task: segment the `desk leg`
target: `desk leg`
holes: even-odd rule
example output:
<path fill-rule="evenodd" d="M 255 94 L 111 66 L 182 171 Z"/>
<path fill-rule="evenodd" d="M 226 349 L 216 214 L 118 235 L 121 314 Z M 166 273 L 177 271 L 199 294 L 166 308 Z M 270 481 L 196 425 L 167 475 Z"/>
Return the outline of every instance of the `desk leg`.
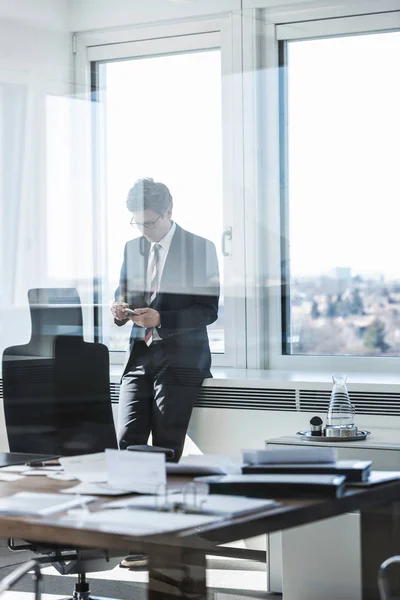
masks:
<path fill-rule="evenodd" d="M 160 547 L 149 552 L 149 575 L 148 600 L 177 600 L 178 598 L 188 600 L 206 600 L 207 596 L 206 583 L 206 559 L 204 551 L 202 551 L 179 547 Z"/>
<path fill-rule="evenodd" d="M 363 510 L 361 514 L 361 559 L 362 581 L 362 600 L 376 600 L 379 596 L 377 581 L 378 569 L 384 560 L 400 552 L 400 501 Z M 391 593 L 396 597 L 400 595 L 400 574 L 398 569 L 394 569 L 389 575 Z"/>

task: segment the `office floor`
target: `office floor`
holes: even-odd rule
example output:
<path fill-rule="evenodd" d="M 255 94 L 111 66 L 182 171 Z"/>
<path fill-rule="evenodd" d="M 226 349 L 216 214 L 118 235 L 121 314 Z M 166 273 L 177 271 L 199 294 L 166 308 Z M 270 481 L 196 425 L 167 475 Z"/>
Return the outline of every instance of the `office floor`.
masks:
<path fill-rule="evenodd" d="M 265 565 L 258 562 L 210 556 L 207 563 L 207 579 L 210 600 L 245 600 L 250 599 L 275 600 L 280 599 L 280 595 L 265 593 L 266 579 Z M 148 577 L 146 569 L 137 569 L 133 571 L 116 567 L 115 569 L 90 575 L 91 588 L 94 595 L 100 595 L 121 600 L 146 600 L 146 589 Z M 58 600 L 67 596 L 71 596 L 76 576 L 61 576 L 51 566 L 42 570 L 44 577 L 44 589 L 43 600 Z M 31 555 L 26 552 L 11 553 L 6 546 L 5 541 L 0 540 L 0 579 L 13 570 L 12 566 L 30 559 Z M 28 578 L 19 583 L 13 591 L 8 592 L 2 596 L 1 600 L 32 600 L 32 582 Z"/>

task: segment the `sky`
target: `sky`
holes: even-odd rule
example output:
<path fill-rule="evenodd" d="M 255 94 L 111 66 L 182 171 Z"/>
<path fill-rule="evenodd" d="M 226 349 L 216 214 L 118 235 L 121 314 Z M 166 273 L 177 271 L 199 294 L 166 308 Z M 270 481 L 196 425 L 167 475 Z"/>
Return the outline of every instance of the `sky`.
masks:
<path fill-rule="evenodd" d="M 294 42 L 288 43 L 288 151 L 289 173 L 288 185 L 290 212 L 291 267 L 294 274 L 324 274 L 336 266 L 351 267 L 352 274 L 372 272 L 381 273 L 388 278 L 400 278 L 398 250 L 400 215 L 400 83 L 398 60 L 400 53 L 400 32 L 386 33 Z"/>

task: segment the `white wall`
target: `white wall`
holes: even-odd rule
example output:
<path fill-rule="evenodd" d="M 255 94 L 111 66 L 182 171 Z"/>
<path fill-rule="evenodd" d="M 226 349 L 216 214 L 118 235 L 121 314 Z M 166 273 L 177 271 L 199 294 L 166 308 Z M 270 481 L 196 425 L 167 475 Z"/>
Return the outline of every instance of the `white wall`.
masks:
<path fill-rule="evenodd" d="M 43 30 L 52 30 L 65 31 L 68 29 L 70 12 L 70 0 L 0 0 L 0 20 L 7 19 L 26 26 L 39 28 Z"/>
<path fill-rule="evenodd" d="M 399 10 L 400 6 L 399 0 L 243 0 L 242 6 L 243 10 L 254 8 L 262 8 L 269 9 L 274 12 L 281 11 L 297 11 L 303 14 L 303 18 L 319 18 L 341 16 L 349 14 L 364 14 L 368 13 Z"/>
<path fill-rule="evenodd" d="M 42 80 L 67 82 L 71 80 L 72 72 L 72 62 L 70 52 L 70 22 L 71 6 L 69 0 L 0 0 L 0 68 L 38 75 Z"/>
<path fill-rule="evenodd" d="M 241 6 L 240 0 L 72 0 L 71 26 L 73 31 L 82 31 L 126 26 L 147 23 L 152 23 L 171 20 L 195 18 L 232 11 L 239 11 Z"/>
<path fill-rule="evenodd" d="M 242 9 L 262 8 L 274 11 L 288 10 L 300 11 L 306 19 L 312 14 L 320 18 L 327 16 L 338 16 L 350 14 L 396 10 L 400 9 L 399 0 L 241 0 L 196 0 L 70 0 L 71 6 L 70 24 L 73 31 L 86 31 L 128 26 L 147 23 L 154 23 L 173 20 L 184 20 L 204 17 L 233 11 L 238 12 Z M 22 3 L 29 3 L 29 0 L 18 0 Z M 51 0 L 46 1 L 51 5 Z M 10 4 L 13 0 L 7 0 Z"/>
<path fill-rule="evenodd" d="M 122 27 L 147 23 L 154 23 L 173 20 L 184 20 L 204 17 L 233 11 L 238 12 L 242 9 L 264 8 L 273 11 L 289 10 L 298 11 L 307 19 L 312 13 L 319 18 L 326 16 L 334 16 L 390 10 L 400 10 L 399 0 L 242 0 L 188 0 L 71 0 L 71 19 L 70 24 L 73 31 L 86 31 Z M 27 4 L 30 0 L 18 0 Z M 51 0 L 46 1 L 51 4 Z"/>
<path fill-rule="evenodd" d="M 72 57 L 70 49 L 70 34 L 66 31 L 57 31 L 53 29 L 46 29 L 35 27 L 6 18 L 0 12 L 0 70 L 23 75 L 33 84 L 41 82 L 44 90 L 69 93 L 72 79 Z M 1 81 L 5 81 L 6 74 L 4 73 Z"/>

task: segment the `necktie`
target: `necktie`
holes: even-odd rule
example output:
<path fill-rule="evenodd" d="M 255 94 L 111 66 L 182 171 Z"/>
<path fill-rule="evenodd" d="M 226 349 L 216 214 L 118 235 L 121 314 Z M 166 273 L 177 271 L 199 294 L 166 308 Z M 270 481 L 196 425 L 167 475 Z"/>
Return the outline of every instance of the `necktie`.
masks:
<path fill-rule="evenodd" d="M 159 283 L 158 273 L 159 263 L 159 250 L 160 246 L 156 243 L 153 248 L 153 256 L 150 271 L 151 277 L 151 281 L 149 295 L 149 306 L 151 307 L 155 300 L 157 295 Z M 147 345 L 150 346 L 153 340 L 153 327 L 145 328 L 145 336 L 144 340 Z"/>

